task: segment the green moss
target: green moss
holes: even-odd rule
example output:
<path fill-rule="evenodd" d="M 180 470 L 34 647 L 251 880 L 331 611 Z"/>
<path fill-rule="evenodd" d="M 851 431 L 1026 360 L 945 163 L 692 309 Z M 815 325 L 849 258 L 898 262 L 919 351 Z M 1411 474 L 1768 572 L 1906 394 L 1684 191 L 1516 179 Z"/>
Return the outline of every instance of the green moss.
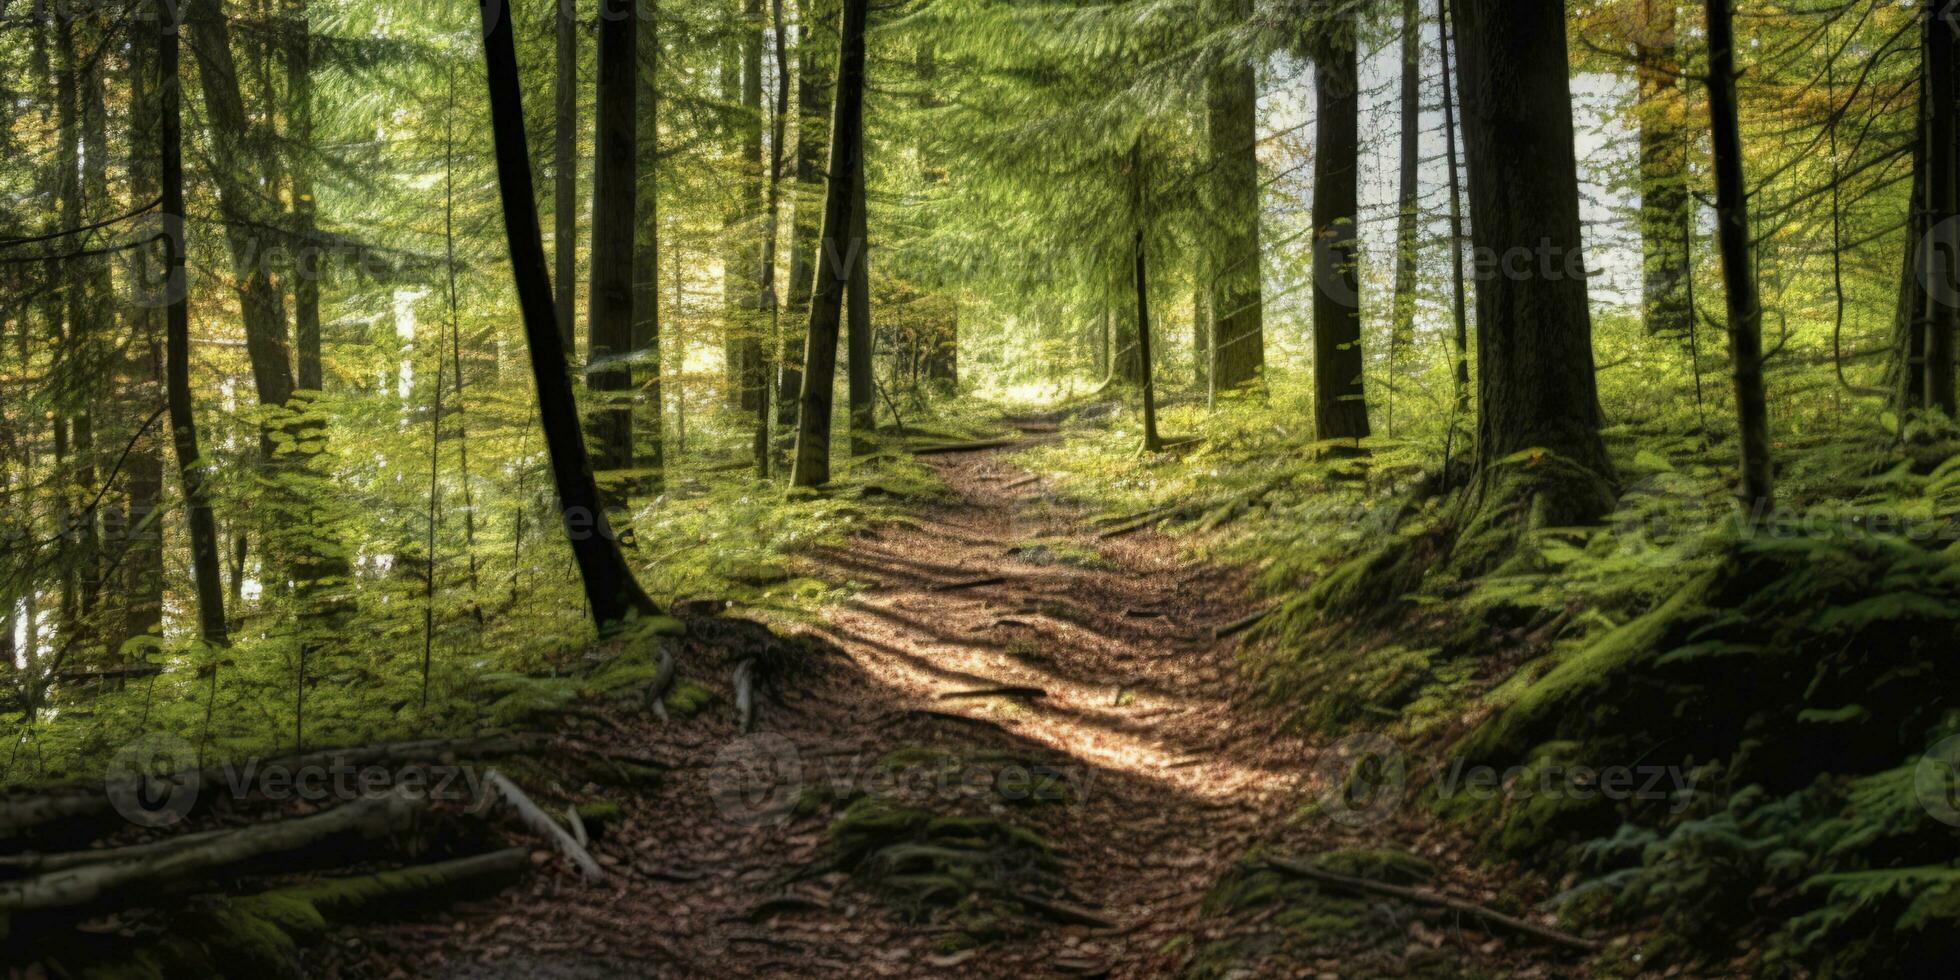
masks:
<path fill-rule="evenodd" d="M 694 682 L 684 679 L 677 679 L 664 697 L 663 702 L 671 716 L 678 719 L 683 719 L 691 717 L 713 704 L 720 697 L 714 691 Z"/>

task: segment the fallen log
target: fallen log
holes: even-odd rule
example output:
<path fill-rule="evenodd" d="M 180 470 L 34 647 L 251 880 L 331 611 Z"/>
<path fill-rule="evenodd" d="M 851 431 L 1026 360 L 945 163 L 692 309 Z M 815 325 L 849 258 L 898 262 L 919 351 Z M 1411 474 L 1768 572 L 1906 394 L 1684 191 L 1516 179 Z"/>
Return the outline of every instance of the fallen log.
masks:
<path fill-rule="evenodd" d="M 67 868 L 16 881 L 0 883 L 0 915 L 5 915 L 118 904 L 191 890 L 259 858 L 315 846 L 330 839 L 371 840 L 407 831 L 427 804 L 400 790 L 305 817 L 261 824 L 203 838 L 152 853 Z"/>
<path fill-rule="evenodd" d="M 596 882 L 604 879 L 604 872 L 586 849 L 550 815 L 540 808 L 517 786 L 497 771 L 492 770 L 484 776 L 484 784 L 512 807 L 522 822 L 536 833 L 555 844 L 558 850 L 574 863 L 588 881 Z"/>
<path fill-rule="evenodd" d="M 183 771 L 170 778 L 183 783 L 194 777 L 205 787 L 228 785 L 232 775 L 280 769 L 293 773 L 306 768 L 356 765 L 440 763 L 462 758 L 491 758 L 520 754 L 546 746 L 550 738 L 540 733 L 382 743 L 317 750 L 273 759 L 256 759 Z M 136 778 L 109 782 L 88 782 L 0 800 L 0 840 L 17 840 L 35 828 L 57 823 L 68 824 L 93 818 L 114 817 L 112 794 L 133 794 L 142 788 Z"/>
<path fill-rule="evenodd" d="M 1601 949 L 1602 943 L 1505 914 L 1476 903 L 1427 890 L 1407 887 L 1333 873 L 1301 862 L 1269 857 L 1266 862 L 1272 870 L 1361 893 L 1396 898 L 1418 904 L 1444 908 L 1476 919 L 1488 925 L 1583 952 L 1593 953 Z"/>

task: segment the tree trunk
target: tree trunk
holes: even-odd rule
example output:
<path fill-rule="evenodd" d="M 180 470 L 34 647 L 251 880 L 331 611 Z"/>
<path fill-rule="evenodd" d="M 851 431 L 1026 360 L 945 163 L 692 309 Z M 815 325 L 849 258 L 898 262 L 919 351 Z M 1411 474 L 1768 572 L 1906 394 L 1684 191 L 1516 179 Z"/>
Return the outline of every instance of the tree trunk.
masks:
<path fill-rule="evenodd" d="M 1692 314 L 1687 305 L 1688 245 L 1691 217 L 1688 169 L 1687 111 L 1678 52 L 1676 0 L 1641 0 L 1641 27 L 1635 41 L 1641 201 L 1639 219 L 1644 265 L 1643 307 L 1645 328 L 1650 335 L 1684 336 L 1692 327 Z"/>
<path fill-rule="evenodd" d="M 856 250 L 856 260 L 851 264 L 848 288 L 847 347 L 847 390 L 851 456 L 862 456 L 872 453 L 876 427 L 873 367 L 873 344 L 868 277 L 869 252 L 864 158 L 861 152 L 857 155 L 853 179 L 851 238 Z"/>
<path fill-rule="evenodd" d="M 143 635 L 161 635 L 165 571 L 160 508 L 164 475 L 160 447 L 166 433 L 145 434 L 131 451 L 126 468 L 128 474 L 121 590 L 124 598 L 120 640 Z M 129 45 L 130 105 L 135 107 L 129 173 L 132 198 L 139 202 L 156 199 L 161 193 L 158 174 L 161 155 L 158 105 L 150 87 L 156 67 L 151 39 L 138 36 Z M 137 405 L 167 404 L 162 384 L 164 355 L 161 321 L 154 303 L 145 299 L 129 305 L 125 323 L 132 340 L 123 367 Z M 135 253 L 134 289 L 146 290 L 152 287 L 148 248 Z"/>
<path fill-rule="evenodd" d="M 180 38 L 174 3 L 159 2 L 158 58 L 160 77 L 160 175 L 166 276 L 163 294 L 167 300 L 165 346 L 166 393 L 174 448 L 178 463 L 190 537 L 192 573 L 200 636 L 208 645 L 228 646 L 216 529 L 205 487 L 204 461 L 200 457 L 189 382 L 188 286 L 183 189 L 179 52 Z"/>
<path fill-rule="evenodd" d="M 634 348 L 634 274 L 636 201 L 638 28 L 629 0 L 599 0 L 593 202 L 588 293 L 586 383 L 596 405 L 587 422 L 593 465 L 609 520 L 623 531 L 633 454 L 632 415 L 632 371 L 626 359 Z"/>
<path fill-rule="evenodd" d="M 1956 120 L 1956 52 L 1956 11 L 1948 0 L 1925 0 L 1923 12 L 1925 45 L 1922 81 L 1927 91 L 1924 168 L 1927 236 L 1923 245 L 1926 278 L 1922 278 L 1926 406 L 1953 418 L 1960 412 L 1956 402 L 1955 371 L 1955 328 L 1960 302 L 1952 279 L 1960 246 L 1960 223 L 1955 220 L 1960 207 L 1960 187 L 1956 187 L 1956 170 L 1960 167 L 1960 120 Z"/>
<path fill-rule="evenodd" d="M 778 388 L 778 423 L 794 425 L 801 391 L 805 340 L 798 326 L 808 322 L 814 271 L 823 260 L 817 253 L 823 197 L 823 185 L 832 65 L 836 35 L 834 12 L 827 0 L 805 0 L 798 6 L 801 20 L 797 49 L 797 103 L 799 110 L 796 153 L 794 213 L 792 231 L 786 319 L 792 328 L 785 331 L 783 362 Z"/>
<path fill-rule="evenodd" d="M 1462 183 L 1459 164 L 1457 131 L 1458 109 L 1452 55 L 1455 45 L 1454 21 L 1447 11 L 1449 0 L 1437 0 L 1437 16 L 1442 67 L 1443 101 L 1449 199 L 1449 247 L 1451 279 L 1454 353 L 1455 413 L 1463 416 L 1470 411 L 1470 361 L 1466 289 L 1463 266 L 1463 250 L 1466 240 L 1463 226 Z"/>
<path fill-rule="evenodd" d="M 1736 98 L 1732 7 L 1728 0 L 1706 0 L 1709 65 L 1708 89 L 1717 197 L 1717 233 L 1724 274 L 1733 380 L 1738 414 L 1741 454 L 1740 496 L 1753 515 L 1766 515 L 1774 501 L 1761 347 L 1761 308 L 1758 294 L 1754 246 L 1750 238 L 1750 224 Z"/>
<path fill-rule="evenodd" d="M 650 8 L 638 22 L 644 35 L 639 42 L 639 70 L 636 74 L 636 107 L 639 118 L 637 160 L 639 180 L 645 185 L 638 188 L 633 282 L 635 322 L 632 340 L 644 378 L 645 399 L 651 411 L 643 441 L 646 459 L 640 461 L 647 474 L 646 491 L 657 494 L 664 486 L 664 419 L 659 278 L 659 243 L 656 177 L 659 164 L 657 74 L 659 57 L 657 11 Z"/>
<path fill-rule="evenodd" d="M 288 29 L 286 64 L 288 76 L 290 169 L 292 182 L 294 235 L 298 258 L 292 277 L 294 281 L 294 327 L 297 362 L 296 384 L 299 389 L 318 392 L 323 388 L 320 297 L 325 255 L 315 242 L 317 231 L 317 209 L 311 156 L 314 152 L 312 76 L 312 49 L 307 11 L 303 1 L 296 9 Z"/>
<path fill-rule="evenodd" d="M 774 99 L 766 193 L 765 217 L 760 253 L 760 311 L 770 333 L 769 350 L 777 350 L 783 332 L 780 325 L 780 302 L 776 281 L 777 247 L 781 206 L 781 188 L 789 98 L 789 68 L 781 0 L 771 0 L 771 19 L 777 85 Z M 754 437 L 754 454 L 758 477 L 766 479 L 769 475 L 772 434 L 772 422 L 769 404 L 773 386 L 766 371 L 758 376 L 758 412 Z"/>
<path fill-rule="evenodd" d="M 1313 221 L 1315 390 L 1316 439 L 1358 441 L 1371 435 L 1364 393 L 1357 237 L 1358 193 L 1359 111 L 1356 54 L 1351 42 L 1333 42 L 1318 53 L 1315 60 L 1316 128 Z"/>
<path fill-rule="evenodd" d="M 555 319 L 567 357 L 576 357 L 577 233 L 577 202 L 576 169 L 578 150 L 577 88 L 577 0 L 555 0 L 554 145 L 553 169 L 554 185 L 554 256 L 556 271 Z"/>
<path fill-rule="evenodd" d="M 730 266 L 726 273 L 727 302 L 731 316 L 732 383 L 737 389 L 731 403 L 752 415 L 762 410 L 767 373 L 762 334 L 766 328 L 762 305 L 762 276 L 755 239 L 738 233 L 732 246 Z M 732 225 L 752 230 L 763 218 L 765 188 L 762 122 L 762 51 L 764 27 L 761 0 L 744 0 L 739 73 L 740 99 L 738 161 L 739 198 Z"/>
<path fill-rule="evenodd" d="M 1393 319 L 1390 330 L 1386 392 L 1387 428 L 1392 437 L 1394 430 L 1395 373 L 1400 351 L 1413 343 L 1415 325 L 1418 245 L 1421 85 L 1420 42 L 1420 17 L 1417 0 L 1402 0 L 1400 108 L 1400 145 L 1397 234 L 1393 294 Z"/>
<path fill-rule="evenodd" d="M 1143 447 L 1146 452 L 1160 452 L 1163 447 L 1157 428 L 1150 331 L 1146 258 L 1146 237 L 1147 217 L 1144 207 L 1144 182 L 1142 144 L 1140 136 L 1131 151 L 1131 177 L 1133 184 L 1132 219 L 1133 225 L 1133 280 L 1136 308 L 1137 354 L 1140 370 L 1139 386 L 1142 409 Z"/>
<path fill-rule="evenodd" d="M 1211 383 L 1222 393 L 1258 382 L 1264 367 L 1262 275 L 1260 243 L 1260 198 L 1256 119 L 1257 95 L 1253 64 L 1236 60 L 1213 70 L 1207 85 L 1208 143 L 1214 175 L 1207 185 L 1213 197 L 1210 209 L 1218 226 L 1216 248 L 1210 261 L 1212 338 L 1206 345 L 1212 356 Z M 1239 2 L 1236 13 L 1242 17 L 1250 13 L 1247 3 Z"/>
<path fill-rule="evenodd" d="M 1472 229 L 1480 268 L 1487 259 L 1510 264 L 1513 274 L 1478 275 L 1479 475 L 1485 485 L 1483 517 L 1517 526 L 1508 509 L 1516 506 L 1535 521 L 1558 526 L 1587 523 L 1610 511 L 1612 470 L 1600 433 L 1581 238 L 1564 12 L 1562 0 L 1454 0 Z M 1520 466 L 1516 456 L 1528 450 L 1550 454 L 1557 462 Z"/>
<path fill-rule="evenodd" d="M 799 401 L 798 434 L 791 483 L 799 487 L 818 487 L 830 481 L 830 433 L 837 348 L 845 295 L 855 267 L 861 262 L 862 241 L 850 241 L 857 209 L 853 199 L 860 188 L 853 176 L 860 171 L 862 152 L 862 110 L 865 61 L 864 34 L 868 0 L 843 0 L 836 90 L 831 125 L 828 169 L 828 182 L 806 343 L 804 375 Z"/>
<path fill-rule="evenodd" d="M 1134 292 L 1125 267 L 1133 264 L 1127 259 L 1121 257 L 1121 244 L 1115 249 L 1118 257 L 1111 261 L 1108 272 L 1109 280 L 1108 292 L 1119 299 L 1112 302 L 1110 310 L 1110 344 L 1113 363 L 1113 377 L 1124 385 L 1141 386 L 1143 379 L 1143 371 L 1133 310 L 1122 310 L 1119 306 L 1134 302 Z"/>
<path fill-rule="evenodd" d="M 540 417 L 564 526 L 582 578 L 592 617 L 602 633 L 612 633 L 634 615 L 657 615 L 659 611 L 638 584 L 606 522 L 581 433 L 567 357 L 552 306 L 552 293 L 533 196 L 531 168 L 524 130 L 520 78 L 510 16 L 501 0 L 481 0 L 486 72 L 499 188 L 512 267 L 536 386 Z"/>

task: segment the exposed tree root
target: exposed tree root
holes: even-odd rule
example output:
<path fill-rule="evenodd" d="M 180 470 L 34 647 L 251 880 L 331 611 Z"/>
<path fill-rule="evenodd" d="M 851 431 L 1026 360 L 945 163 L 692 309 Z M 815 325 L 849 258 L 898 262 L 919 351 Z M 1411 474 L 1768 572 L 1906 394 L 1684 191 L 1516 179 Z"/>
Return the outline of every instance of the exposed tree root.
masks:
<path fill-rule="evenodd" d="M 522 821 L 536 833 L 555 844 L 560 851 L 577 866 L 587 881 L 596 882 L 604 879 L 604 872 L 586 849 L 552 817 L 529 799 L 515 784 L 498 772 L 492 770 L 484 776 L 485 786 L 509 803 Z"/>
<path fill-rule="evenodd" d="M 1488 925 L 1587 953 L 1597 952 L 1603 947 L 1600 942 L 1510 916 L 1481 905 L 1428 890 L 1401 886 L 1329 872 L 1301 862 L 1269 857 L 1265 863 L 1276 871 L 1353 891 L 1396 898 L 1418 904 L 1444 908 L 1475 918 Z"/>

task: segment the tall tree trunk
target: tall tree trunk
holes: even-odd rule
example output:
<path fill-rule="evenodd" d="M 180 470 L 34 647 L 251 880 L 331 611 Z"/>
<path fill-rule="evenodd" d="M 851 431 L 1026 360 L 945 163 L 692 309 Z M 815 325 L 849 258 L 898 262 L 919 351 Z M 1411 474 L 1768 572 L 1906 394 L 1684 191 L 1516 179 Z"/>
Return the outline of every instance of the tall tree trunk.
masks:
<path fill-rule="evenodd" d="M 732 229 L 747 229 L 748 235 L 738 231 L 731 240 L 728 266 L 724 274 L 725 301 L 730 315 L 730 361 L 731 405 L 753 415 L 759 411 L 766 368 L 763 353 L 761 305 L 761 274 L 753 229 L 762 219 L 765 179 L 762 143 L 762 47 L 764 28 L 761 0 L 744 0 L 742 30 L 739 45 L 739 64 L 734 78 L 739 87 L 740 107 L 737 140 L 739 190 L 735 211 L 728 220 Z"/>
<path fill-rule="evenodd" d="M 1462 189 L 1458 150 L 1458 107 L 1452 59 L 1456 44 L 1454 22 L 1447 9 L 1450 0 L 1437 0 L 1437 18 L 1442 67 L 1443 97 L 1449 202 L 1449 245 L 1451 280 L 1454 353 L 1455 413 L 1466 416 L 1470 409 L 1470 361 L 1466 289 L 1463 265 L 1463 249 L 1466 242 L 1463 224 Z"/>
<path fill-rule="evenodd" d="M 1765 515 L 1774 502 L 1761 348 L 1761 313 L 1754 246 L 1752 242 L 1737 109 L 1732 8 L 1728 0 L 1706 0 L 1709 65 L 1708 90 L 1717 197 L 1717 233 L 1724 273 L 1733 380 L 1738 414 L 1741 451 L 1740 495 L 1752 514 Z"/>
<path fill-rule="evenodd" d="M 576 169 L 578 153 L 577 80 L 578 71 L 577 20 L 577 0 L 553 0 L 555 5 L 554 140 L 553 170 L 554 186 L 553 216 L 554 226 L 553 244 L 557 292 L 554 298 L 555 319 L 567 357 L 576 356 L 577 234 L 577 198 Z"/>
<path fill-rule="evenodd" d="M 161 213 L 164 225 L 166 320 L 165 345 L 166 394 L 174 448 L 177 459 L 191 545 L 191 565 L 200 636 L 208 645 L 228 646 L 216 528 L 205 487 L 206 472 L 199 451 L 189 380 L 188 280 L 186 258 L 182 156 L 178 7 L 167 0 L 159 0 L 158 60 L 160 77 L 160 152 Z"/>
<path fill-rule="evenodd" d="M 1316 438 L 1320 440 L 1361 440 L 1371 435 L 1364 394 L 1357 236 L 1358 196 L 1359 112 L 1356 53 L 1351 40 L 1329 42 L 1315 57 L 1316 131 L 1313 212 L 1315 395 Z"/>
<path fill-rule="evenodd" d="M 1141 374 L 1139 386 L 1142 410 L 1143 447 L 1146 452 L 1160 452 L 1163 446 L 1157 427 L 1149 313 L 1146 249 L 1148 216 L 1145 210 L 1145 176 L 1143 170 L 1142 140 L 1140 136 L 1132 146 L 1130 164 L 1133 193 L 1132 206 L 1133 242 L 1133 280 L 1136 310 L 1137 356 Z"/>
<path fill-rule="evenodd" d="M 770 337 L 769 350 L 776 350 L 783 332 L 780 323 L 780 302 L 776 281 L 777 247 L 781 206 L 781 188 L 789 98 L 790 75 L 781 0 L 771 0 L 772 34 L 777 83 L 773 108 L 767 180 L 765 215 L 759 261 L 760 273 L 759 294 L 761 319 L 766 322 Z M 769 406 L 771 380 L 764 371 L 757 379 L 759 400 L 754 439 L 754 454 L 758 477 L 769 477 L 772 421 Z"/>
<path fill-rule="evenodd" d="M 797 327 L 807 323 L 815 270 L 822 260 L 818 253 L 828 118 L 831 102 L 831 77 L 836 41 L 836 25 L 830 0 L 804 0 L 799 5 L 800 26 L 797 48 L 797 103 L 799 111 L 795 169 L 795 199 L 792 231 L 786 319 L 792 328 L 784 331 L 784 351 L 778 387 L 778 423 L 789 426 L 795 423 L 802 382 L 805 337 Z"/>
<path fill-rule="evenodd" d="M 1960 316 L 1960 302 L 1952 278 L 1960 242 L 1960 186 L 1956 186 L 1956 170 L 1960 170 L 1960 103 L 1955 86 L 1956 56 L 1960 41 L 1954 33 L 1959 16 L 1950 0 L 1925 0 L 1921 18 L 1925 21 L 1922 83 L 1927 91 L 1924 169 L 1927 230 L 1923 309 L 1926 406 L 1953 418 L 1960 414 L 1955 387 L 1955 329 Z"/>
<path fill-rule="evenodd" d="M 1386 395 L 1387 427 L 1391 437 L 1394 430 L 1394 401 L 1399 351 L 1413 343 L 1415 326 L 1418 244 L 1420 145 L 1421 22 L 1417 0 L 1402 0 L 1400 110 L 1400 146 L 1396 256 L 1393 289 L 1393 318 L 1390 335 Z"/>
<path fill-rule="evenodd" d="M 659 242 L 656 174 L 659 166 L 657 74 L 659 57 L 657 4 L 649 3 L 644 17 L 639 19 L 643 35 L 639 45 L 640 66 L 637 73 L 636 104 L 639 117 L 637 161 L 639 174 L 634 265 L 634 299 L 635 327 L 632 345 L 644 372 L 645 399 L 651 412 L 644 438 L 646 457 L 641 463 L 648 474 L 647 491 L 657 493 L 664 487 L 665 448 L 659 277 Z"/>
<path fill-rule="evenodd" d="M 858 207 L 853 200 L 860 188 L 853 176 L 860 171 L 863 148 L 862 115 L 865 62 L 865 23 L 868 0 L 842 0 L 837 82 L 830 131 L 827 189 L 806 343 L 804 374 L 799 400 L 798 433 L 791 483 L 799 487 L 818 487 L 830 481 L 830 434 L 837 349 L 845 296 L 856 266 L 862 261 L 863 241 L 851 241 Z"/>
<path fill-rule="evenodd" d="M 633 465 L 632 374 L 627 358 L 634 347 L 634 274 L 636 200 L 638 32 L 631 0 L 598 0 L 597 83 L 592 233 L 588 292 L 586 382 L 597 404 L 588 421 L 592 460 L 609 520 L 623 530 L 630 469 Z"/>
<path fill-rule="evenodd" d="M 1120 308 L 1134 303 L 1134 292 L 1129 269 L 1134 263 L 1122 254 L 1124 246 L 1134 244 L 1118 239 L 1112 249 L 1114 255 L 1109 264 L 1107 293 L 1114 298 L 1110 305 L 1110 345 L 1113 362 L 1112 376 L 1119 382 L 1139 387 L 1144 379 L 1134 311 Z"/>
<path fill-rule="evenodd" d="M 872 329 L 868 272 L 869 248 L 864 157 L 861 151 L 857 156 L 852 180 L 855 186 L 852 196 L 851 239 L 855 257 L 849 271 L 847 324 L 846 328 L 848 412 L 851 456 L 863 456 L 873 452 L 876 426 Z"/>
<path fill-rule="evenodd" d="M 1207 82 L 1208 150 L 1214 173 L 1207 185 L 1212 197 L 1210 209 L 1218 226 L 1216 248 L 1210 262 L 1212 339 L 1207 345 L 1212 357 L 1211 382 L 1220 393 L 1259 382 L 1264 366 L 1262 269 L 1260 238 L 1260 178 L 1257 154 L 1257 95 L 1254 65 L 1237 60 L 1215 68 Z M 1242 19 L 1251 13 L 1247 0 L 1237 0 L 1235 14 Z"/>
<path fill-rule="evenodd" d="M 1684 336 L 1693 324 L 1686 300 L 1688 268 L 1687 242 L 1691 218 L 1688 170 L 1687 110 L 1678 52 L 1676 0 L 1641 0 L 1639 32 L 1635 44 L 1641 200 L 1639 218 L 1644 267 L 1643 308 L 1645 328 L 1652 335 Z"/>
<path fill-rule="evenodd" d="M 1525 274 L 1478 276 L 1479 474 L 1485 490 L 1480 518 L 1515 529 L 1521 516 L 1560 527 L 1593 521 L 1613 507 L 1612 466 L 1600 435 L 1580 225 L 1563 0 L 1454 0 L 1473 236 L 1479 256 L 1533 265 Z M 1517 455 L 1530 449 L 1556 457 L 1528 467 L 1517 465 Z"/>
<path fill-rule="evenodd" d="M 602 633 L 612 633 L 634 615 L 657 615 L 659 610 L 635 580 L 606 521 L 581 432 L 566 350 L 558 332 L 549 277 L 533 195 L 530 159 L 524 130 L 520 78 L 510 17 L 502 0 L 481 0 L 486 72 L 499 189 L 514 277 L 537 391 L 539 413 L 564 526 L 579 568 L 592 617 Z"/>
<path fill-rule="evenodd" d="M 295 246 L 299 257 L 293 272 L 294 330 L 297 361 L 296 382 L 298 389 L 317 392 L 323 388 L 321 337 L 321 279 L 324 275 L 325 250 L 317 245 L 317 205 L 313 175 L 313 54 L 307 10 L 303 0 L 296 5 L 288 29 L 286 60 L 289 105 L 289 147 Z"/>
<path fill-rule="evenodd" d="M 145 434 L 131 451 L 127 465 L 126 551 L 123 556 L 121 589 L 125 597 L 121 639 L 161 633 L 165 571 L 160 508 L 164 475 L 160 449 L 163 433 Z M 131 197 L 140 204 L 160 196 L 159 175 L 161 156 L 158 101 L 153 86 L 157 52 L 149 38 L 136 37 L 129 46 L 130 105 L 134 107 L 129 170 Z M 163 378 L 164 350 L 161 319 L 154 304 L 146 297 L 129 305 L 125 323 L 131 338 L 123 369 L 138 406 L 166 405 Z M 153 285 L 148 248 L 135 253 L 134 290 L 147 290 Z"/>

